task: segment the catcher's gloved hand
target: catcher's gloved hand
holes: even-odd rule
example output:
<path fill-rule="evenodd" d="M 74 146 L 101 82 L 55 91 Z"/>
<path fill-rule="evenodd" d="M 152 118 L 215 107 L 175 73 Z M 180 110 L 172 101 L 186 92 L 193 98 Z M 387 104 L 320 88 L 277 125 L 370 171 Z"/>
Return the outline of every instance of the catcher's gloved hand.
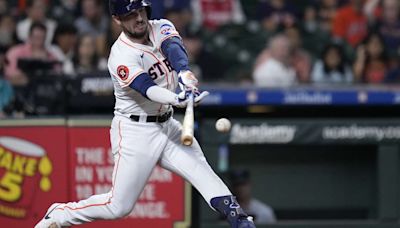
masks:
<path fill-rule="evenodd" d="M 183 91 L 187 90 L 191 91 L 195 91 L 199 89 L 197 89 L 198 83 L 198 81 L 194 74 L 190 71 L 188 70 L 184 70 L 186 71 L 180 71 L 178 74 L 178 80 L 180 88 Z"/>
<path fill-rule="evenodd" d="M 187 106 L 188 102 L 189 102 L 190 96 L 189 96 L 192 92 L 191 90 L 182 90 L 176 97 L 176 101 L 173 105 L 179 108 L 183 108 Z M 201 92 L 197 90 L 197 87 L 193 92 L 193 95 L 195 106 L 197 106 L 205 96 L 209 95 L 209 93 L 210 92 L 206 91 Z"/>

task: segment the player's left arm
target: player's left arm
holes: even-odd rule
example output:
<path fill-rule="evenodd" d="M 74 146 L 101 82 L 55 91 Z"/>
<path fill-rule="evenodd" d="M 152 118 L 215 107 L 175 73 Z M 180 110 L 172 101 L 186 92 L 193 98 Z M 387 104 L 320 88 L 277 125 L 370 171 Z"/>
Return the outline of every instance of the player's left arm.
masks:
<path fill-rule="evenodd" d="M 197 90 L 198 81 L 194 74 L 190 71 L 189 64 L 188 56 L 181 39 L 177 36 L 173 36 L 164 40 L 161 44 L 161 49 L 163 53 L 171 64 L 173 68 L 178 74 L 179 80 L 179 84 L 182 90 L 189 90 L 193 91 Z"/>

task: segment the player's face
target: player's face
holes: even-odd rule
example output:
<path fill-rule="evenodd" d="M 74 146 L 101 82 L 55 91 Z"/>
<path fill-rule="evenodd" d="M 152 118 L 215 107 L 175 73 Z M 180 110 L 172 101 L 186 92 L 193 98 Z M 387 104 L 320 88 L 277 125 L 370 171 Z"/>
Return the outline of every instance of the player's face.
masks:
<path fill-rule="evenodd" d="M 148 33 L 148 20 L 146 11 L 144 7 L 134 11 L 128 15 L 126 16 L 120 17 L 116 19 L 117 23 L 121 26 L 124 32 L 124 33 L 133 38 L 137 39 L 144 38 Z"/>

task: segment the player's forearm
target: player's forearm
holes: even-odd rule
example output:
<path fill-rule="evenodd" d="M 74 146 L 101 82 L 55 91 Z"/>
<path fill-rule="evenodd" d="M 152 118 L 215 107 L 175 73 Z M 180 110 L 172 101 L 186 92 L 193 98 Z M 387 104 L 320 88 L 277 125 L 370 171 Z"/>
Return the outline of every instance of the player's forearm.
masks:
<path fill-rule="evenodd" d="M 176 104 L 178 99 L 176 94 L 164 88 L 160 87 L 154 83 L 154 82 L 151 78 L 147 73 L 142 73 L 141 75 L 137 76 L 129 86 L 131 88 L 142 94 L 145 97 L 153 101 L 163 104 Z"/>
<path fill-rule="evenodd" d="M 173 104 L 177 103 L 178 97 L 177 99 L 177 94 L 174 93 L 164 88 L 157 86 L 153 86 L 148 88 L 146 94 L 149 99 L 156 102 L 163 104 Z"/>
<path fill-rule="evenodd" d="M 189 64 L 188 57 L 181 40 L 177 37 L 171 37 L 163 42 L 161 46 L 161 48 L 164 54 L 167 58 L 176 72 L 184 71 L 185 70 L 189 70 Z"/>

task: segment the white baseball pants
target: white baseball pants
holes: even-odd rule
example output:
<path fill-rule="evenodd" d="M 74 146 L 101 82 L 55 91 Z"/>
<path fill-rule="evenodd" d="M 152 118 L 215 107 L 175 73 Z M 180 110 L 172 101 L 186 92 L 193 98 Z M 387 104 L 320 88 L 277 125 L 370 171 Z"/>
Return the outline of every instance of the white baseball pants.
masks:
<path fill-rule="evenodd" d="M 112 150 L 114 157 L 113 185 L 111 191 L 105 194 L 91 196 L 90 198 L 77 202 L 72 202 L 64 204 L 58 207 L 52 214 L 60 223 L 62 226 L 66 226 L 85 223 L 100 219 L 115 219 L 123 217 L 127 215 L 133 210 L 135 203 L 142 191 L 155 165 L 159 163 L 162 167 L 178 174 L 191 183 L 201 194 L 208 204 L 212 198 L 220 196 L 231 195 L 231 193 L 224 183 L 214 172 L 207 162 L 201 149 L 196 139 L 190 147 L 182 145 L 180 141 L 181 131 L 181 124 L 172 117 L 164 123 L 149 123 L 135 122 L 124 116 L 115 116 L 112 122 L 110 133 Z"/>

